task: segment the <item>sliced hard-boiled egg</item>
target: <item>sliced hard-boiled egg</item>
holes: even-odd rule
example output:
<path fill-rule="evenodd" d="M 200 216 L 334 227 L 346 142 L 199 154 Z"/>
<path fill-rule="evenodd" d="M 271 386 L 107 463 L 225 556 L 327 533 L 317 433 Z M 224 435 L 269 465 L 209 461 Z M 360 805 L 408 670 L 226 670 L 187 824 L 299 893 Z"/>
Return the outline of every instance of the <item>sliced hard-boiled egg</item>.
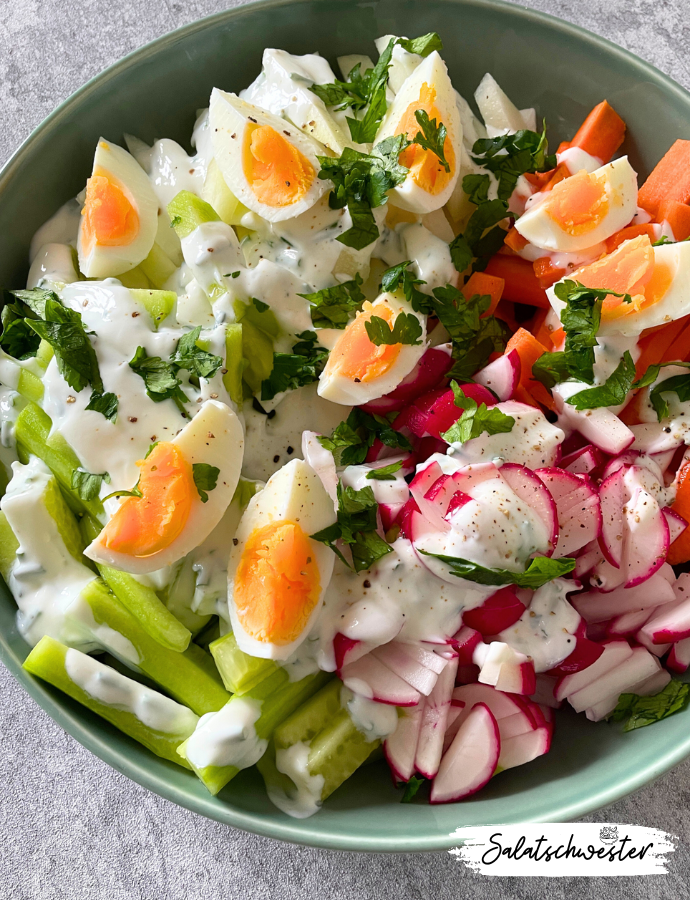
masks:
<path fill-rule="evenodd" d="M 521 235 L 538 248 L 566 252 L 579 252 L 600 243 L 628 224 L 635 214 L 637 201 L 637 177 L 626 156 L 590 172 L 584 169 L 558 183 L 516 221 L 515 226 Z"/>
<path fill-rule="evenodd" d="M 87 180 L 85 201 L 82 212 L 77 245 L 80 271 L 87 277 L 100 279 L 119 275 L 132 269 L 145 259 L 153 247 L 158 227 L 158 201 L 146 173 L 131 155 L 122 148 L 101 138 L 97 145 L 91 177 Z"/>
<path fill-rule="evenodd" d="M 362 310 L 340 335 L 331 350 L 328 361 L 320 377 L 318 392 L 320 396 L 335 403 L 346 405 L 360 405 L 388 394 L 410 373 L 425 350 L 426 326 L 425 316 L 414 312 L 408 303 L 395 294 L 383 293 L 373 303 L 365 302 Z M 365 324 L 373 317 L 383 319 L 393 331 L 397 317 L 402 313 L 415 315 L 420 322 L 422 333 L 418 344 L 375 344 L 370 340 Z"/>
<path fill-rule="evenodd" d="M 231 501 L 238 482 L 242 463 L 244 440 L 242 426 L 238 417 L 227 405 L 214 400 L 207 400 L 196 415 L 172 441 L 156 443 L 146 458 L 138 463 L 141 473 L 137 489 L 141 496 L 129 496 L 124 499 L 99 535 L 85 551 L 87 556 L 97 562 L 136 574 L 150 573 L 179 560 L 202 542 L 217 525 Z M 215 475 L 215 487 L 211 486 Z"/>
<path fill-rule="evenodd" d="M 600 331 L 602 335 L 618 333 L 628 336 L 638 335 L 645 329 L 664 324 L 690 314 L 690 244 L 683 242 L 652 247 L 648 235 L 641 235 L 623 243 L 611 253 L 595 262 L 574 271 L 566 277 L 592 288 L 612 290 L 621 295 L 629 294 L 632 301 L 626 302 L 623 296 L 607 296 L 602 306 Z M 553 287 L 547 292 L 553 308 L 560 314 L 563 304 L 556 296 Z"/>
<path fill-rule="evenodd" d="M 296 216 L 310 208 L 329 188 L 329 182 L 318 178 L 320 166 L 316 155 L 325 155 L 325 148 L 285 120 L 245 101 L 234 95 L 214 89 L 211 96 L 209 118 L 215 159 L 230 190 L 247 207 L 269 221 L 275 222 Z"/>
<path fill-rule="evenodd" d="M 434 51 L 415 68 L 402 84 L 384 118 L 374 143 L 399 134 L 405 134 L 411 142 L 422 130 L 414 114 L 418 110 L 425 110 L 430 120 L 435 119 L 438 127 L 442 122 L 447 132 L 443 150 L 449 170 L 447 171 L 438 156 L 432 151 L 413 143 L 400 154 L 399 162 L 411 170 L 404 181 L 389 193 L 389 202 L 393 205 L 418 214 L 428 213 L 445 205 L 452 193 L 458 179 L 462 140 L 462 128 L 454 90 L 445 65 L 438 52 Z"/>
<path fill-rule="evenodd" d="M 240 648 L 255 657 L 286 660 L 308 634 L 321 607 L 323 596 L 331 578 L 335 556 L 325 544 L 314 540 L 309 536 L 335 523 L 336 518 L 333 503 L 315 471 L 304 461 L 295 458 L 272 476 L 263 489 L 251 499 L 236 532 L 228 569 L 228 604 L 232 629 Z"/>

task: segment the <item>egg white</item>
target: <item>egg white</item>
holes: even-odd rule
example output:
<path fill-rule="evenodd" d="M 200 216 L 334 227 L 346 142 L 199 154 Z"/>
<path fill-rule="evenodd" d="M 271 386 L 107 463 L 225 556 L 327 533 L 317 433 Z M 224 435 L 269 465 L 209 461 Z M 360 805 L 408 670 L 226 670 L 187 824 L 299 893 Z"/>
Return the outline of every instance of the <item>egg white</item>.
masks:
<path fill-rule="evenodd" d="M 208 500 L 204 504 L 196 493 L 193 497 L 190 514 L 180 534 L 169 546 L 146 557 L 137 557 L 110 549 L 104 545 L 101 534 L 84 551 L 86 556 L 95 561 L 137 575 L 153 572 L 179 560 L 205 540 L 217 525 L 232 500 L 240 475 L 244 445 L 243 429 L 240 420 L 233 410 L 224 404 L 214 400 L 206 400 L 194 417 L 172 441 L 180 450 L 189 463 L 205 463 L 220 469 L 216 487 L 208 492 Z"/>
<path fill-rule="evenodd" d="M 251 499 L 243 515 L 236 533 L 228 567 L 228 607 L 232 629 L 240 649 L 256 657 L 281 660 L 287 659 L 307 636 L 321 609 L 323 597 L 331 579 L 335 557 L 333 551 L 324 544 L 310 539 L 310 543 L 319 574 L 320 586 L 319 598 L 301 634 L 289 644 L 275 644 L 258 640 L 246 632 L 238 618 L 234 602 L 235 576 L 247 542 L 253 532 L 272 522 L 284 520 L 296 522 L 308 536 L 333 524 L 336 520 L 333 503 L 316 472 L 303 460 L 293 459 L 269 479 L 265 487 Z"/>
<path fill-rule="evenodd" d="M 132 269 L 147 257 L 153 246 L 158 228 L 158 201 L 147 175 L 131 154 L 119 146 L 100 138 L 95 151 L 92 175 L 107 175 L 125 194 L 139 216 L 139 231 L 132 242 L 119 246 L 107 246 L 95 244 L 87 255 L 83 217 L 80 225 L 77 244 L 79 268 L 86 277 L 100 279 L 119 275 Z"/>
<path fill-rule="evenodd" d="M 297 216 L 312 207 L 323 194 L 331 188 L 330 182 L 317 178 L 321 167 L 316 155 L 328 155 L 325 147 L 285 120 L 241 99 L 233 94 L 214 89 L 211 95 L 209 117 L 214 157 L 230 190 L 246 207 L 271 222 L 276 222 Z M 302 198 L 286 206 L 274 207 L 259 201 L 251 187 L 244 171 L 243 154 L 247 125 L 269 126 L 289 141 L 309 162 L 314 170 L 314 180 Z"/>
<path fill-rule="evenodd" d="M 603 177 L 609 206 L 607 213 L 595 228 L 586 233 L 575 235 L 569 234 L 548 214 L 548 201 L 552 193 L 545 193 L 544 198 L 529 209 L 516 221 L 515 226 L 518 232 L 534 246 L 546 250 L 566 252 L 578 252 L 594 246 L 603 241 L 630 223 L 637 209 L 637 176 L 626 156 L 615 160 L 595 170 L 592 174 Z"/>
<path fill-rule="evenodd" d="M 394 326 L 395 320 L 400 313 L 414 314 L 421 324 L 422 330 L 419 345 L 402 345 L 399 355 L 389 370 L 380 376 L 367 382 L 357 382 L 340 374 L 334 362 L 335 357 L 333 351 L 337 349 L 338 342 L 347 329 L 343 331 L 333 347 L 327 363 L 319 379 L 318 394 L 325 399 L 348 406 L 361 405 L 390 393 L 412 370 L 426 349 L 426 316 L 415 312 L 407 301 L 396 293 L 383 293 L 374 302 L 372 315 L 377 315 L 377 310 L 387 306 L 393 310 L 390 328 Z"/>
<path fill-rule="evenodd" d="M 418 101 L 423 84 L 426 83 L 436 89 L 435 105 L 439 111 L 441 121 L 446 128 L 448 137 L 453 148 L 455 161 L 451 176 L 445 188 L 437 194 L 431 195 L 408 176 L 404 182 L 389 192 L 389 202 L 393 205 L 417 214 L 429 213 L 444 206 L 452 194 L 458 179 L 460 165 L 462 141 L 462 127 L 454 90 L 444 62 L 435 50 L 415 68 L 402 84 L 384 118 L 375 139 L 375 144 L 396 134 L 401 119 L 410 105 Z"/>

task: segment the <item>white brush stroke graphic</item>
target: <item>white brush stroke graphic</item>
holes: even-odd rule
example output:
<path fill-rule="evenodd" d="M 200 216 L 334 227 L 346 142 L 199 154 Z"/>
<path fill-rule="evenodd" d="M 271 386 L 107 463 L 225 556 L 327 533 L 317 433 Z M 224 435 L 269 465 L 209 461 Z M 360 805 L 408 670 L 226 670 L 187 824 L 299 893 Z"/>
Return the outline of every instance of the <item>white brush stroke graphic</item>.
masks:
<path fill-rule="evenodd" d="M 460 827 L 451 835 L 461 845 L 448 851 L 467 867 L 478 873 L 490 876 L 552 877 L 591 876 L 634 876 L 667 874 L 667 855 L 674 852 L 677 837 L 660 830 L 639 825 L 604 823 L 543 823 L 537 824 Z"/>

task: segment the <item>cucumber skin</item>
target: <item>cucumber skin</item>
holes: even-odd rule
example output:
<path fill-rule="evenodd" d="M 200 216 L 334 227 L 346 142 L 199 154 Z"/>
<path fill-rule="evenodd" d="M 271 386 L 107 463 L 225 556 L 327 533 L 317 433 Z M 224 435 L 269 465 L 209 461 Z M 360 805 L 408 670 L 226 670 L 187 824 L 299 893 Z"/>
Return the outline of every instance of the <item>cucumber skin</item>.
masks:
<path fill-rule="evenodd" d="M 30 653 L 23 665 L 27 671 L 56 687 L 93 712 L 101 717 L 160 757 L 187 768 L 191 768 L 188 763 L 177 754 L 177 748 L 190 734 L 166 734 L 154 731 L 143 723 L 132 713 L 114 708 L 91 697 L 70 679 L 65 668 L 66 646 L 49 637 L 43 637 Z"/>
<path fill-rule="evenodd" d="M 226 688 L 234 694 L 243 695 L 250 691 L 263 680 L 279 668 L 274 661 L 250 656 L 240 649 L 233 634 L 228 633 L 209 644 L 209 648 Z"/>

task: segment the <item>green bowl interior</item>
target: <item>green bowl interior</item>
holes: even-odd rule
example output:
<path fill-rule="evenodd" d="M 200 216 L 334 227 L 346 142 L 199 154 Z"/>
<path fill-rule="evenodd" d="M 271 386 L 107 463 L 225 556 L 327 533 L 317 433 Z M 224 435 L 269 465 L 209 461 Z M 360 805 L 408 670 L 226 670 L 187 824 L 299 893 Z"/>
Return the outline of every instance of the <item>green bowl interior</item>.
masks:
<path fill-rule="evenodd" d="M 163 37 L 111 67 L 73 95 L 36 130 L 0 173 L 0 285 L 18 286 L 26 276 L 28 245 L 35 230 L 64 202 L 82 188 L 89 173 L 95 143 L 100 135 L 120 143 L 126 131 L 150 142 L 159 137 L 172 137 L 188 147 L 196 110 L 206 106 L 212 86 L 239 91 L 259 73 L 263 47 L 276 46 L 298 54 L 318 50 L 333 62 L 340 53 L 374 53 L 373 38 L 385 33 L 414 35 L 439 30 L 454 85 L 469 99 L 484 72 L 490 71 L 519 107 L 535 106 L 547 120 L 552 148 L 571 135 L 588 110 L 605 96 L 625 119 L 630 131 L 624 149 L 643 176 L 676 138 L 690 138 L 690 96 L 658 71 L 612 44 L 556 19 L 511 5 L 483 0 L 270 0 L 230 10 Z M 559 712 L 552 752 L 527 766 L 500 774 L 482 793 L 460 804 L 431 807 L 422 802 L 402 806 L 382 761 L 365 767 L 330 798 L 317 816 L 304 820 L 289 819 L 269 804 L 257 771 L 244 772 L 214 799 L 192 774 L 160 760 L 63 695 L 26 674 L 20 667 L 28 649 L 15 628 L 14 603 L 4 585 L 0 585 L 0 650 L 5 663 L 32 696 L 62 727 L 109 764 L 151 790 L 202 815 L 263 835 L 323 847 L 373 851 L 441 849 L 455 845 L 451 833 L 460 825 L 568 820 L 605 805 L 652 780 L 690 753 L 690 710 L 651 727 L 624 735 L 616 725 L 594 725 L 566 710 Z"/>

